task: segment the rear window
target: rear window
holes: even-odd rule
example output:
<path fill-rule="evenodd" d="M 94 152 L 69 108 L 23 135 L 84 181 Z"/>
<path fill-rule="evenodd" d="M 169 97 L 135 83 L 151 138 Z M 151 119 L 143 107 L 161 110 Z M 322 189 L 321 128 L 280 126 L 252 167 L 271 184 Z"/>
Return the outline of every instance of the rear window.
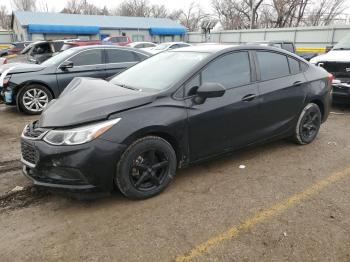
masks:
<path fill-rule="evenodd" d="M 263 51 L 257 51 L 257 57 L 259 68 L 260 68 L 261 78 L 262 81 L 283 77 L 289 75 L 289 68 L 288 61 L 286 56 L 278 53 Z"/>
<path fill-rule="evenodd" d="M 111 42 L 116 43 L 124 42 L 128 42 L 128 41 L 127 37 L 112 37 L 111 40 Z"/>
<path fill-rule="evenodd" d="M 107 63 L 118 63 L 129 62 L 133 62 L 138 61 L 133 52 L 124 50 L 114 49 L 106 49 L 107 59 Z"/>

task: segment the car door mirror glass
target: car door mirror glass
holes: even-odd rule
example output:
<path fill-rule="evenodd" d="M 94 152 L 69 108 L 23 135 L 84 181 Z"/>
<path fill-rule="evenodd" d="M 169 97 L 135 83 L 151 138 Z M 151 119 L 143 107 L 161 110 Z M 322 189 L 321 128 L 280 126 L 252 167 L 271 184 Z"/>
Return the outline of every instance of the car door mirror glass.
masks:
<path fill-rule="evenodd" d="M 73 68 L 74 64 L 72 61 L 65 61 L 60 65 L 60 69 L 65 70 L 70 69 L 68 68 Z"/>

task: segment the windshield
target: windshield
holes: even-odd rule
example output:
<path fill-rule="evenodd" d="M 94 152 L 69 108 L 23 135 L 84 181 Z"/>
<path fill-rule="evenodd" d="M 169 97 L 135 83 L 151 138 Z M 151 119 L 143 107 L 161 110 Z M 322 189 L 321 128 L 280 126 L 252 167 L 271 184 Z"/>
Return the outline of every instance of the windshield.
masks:
<path fill-rule="evenodd" d="M 62 62 L 70 56 L 74 54 L 75 53 L 75 49 L 69 49 L 62 52 L 58 53 L 57 53 L 47 60 L 42 63 L 41 65 L 46 66 L 51 66 L 56 64 Z"/>
<path fill-rule="evenodd" d="M 343 38 L 334 46 L 333 50 L 350 50 L 350 34 L 348 35 Z"/>
<path fill-rule="evenodd" d="M 172 44 L 160 44 L 158 45 L 153 49 L 158 50 L 164 50 L 170 46 Z"/>
<path fill-rule="evenodd" d="M 136 88 L 141 90 L 146 89 L 165 90 L 178 81 L 184 76 L 201 61 L 209 55 L 208 53 L 184 52 L 163 52 L 148 59 L 134 66 L 113 78 L 110 82 L 114 84 L 132 88 Z"/>

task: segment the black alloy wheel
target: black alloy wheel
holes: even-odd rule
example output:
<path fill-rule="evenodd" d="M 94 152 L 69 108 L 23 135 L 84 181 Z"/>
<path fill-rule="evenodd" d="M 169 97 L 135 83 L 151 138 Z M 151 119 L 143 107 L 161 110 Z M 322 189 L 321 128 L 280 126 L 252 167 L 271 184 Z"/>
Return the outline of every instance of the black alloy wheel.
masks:
<path fill-rule="evenodd" d="M 131 182 L 136 189 L 142 191 L 147 191 L 152 190 L 160 186 L 164 181 L 169 169 L 169 161 L 164 153 L 155 149 L 151 149 L 144 152 L 137 157 L 134 161 L 129 174 Z"/>
<path fill-rule="evenodd" d="M 295 132 L 294 139 L 298 144 L 308 144 L 312 142 L 316 137 L 319 131 L 321 124 L 322 120 L 322 116 L 319 108 L 318 105 L 317 105 L 313 103 L 309 103 L 303 110 L 299 117 Z"/>
<path fill-rule="evenodd" d="M 175 175 L 177 164 L 176 155 L 172 146 L 165 140 L 159 137 L 153 136 L 148 136 L 137 140 L 128 147 L 123 154 L 118 162 L 115 182 L 120 191 L 127 197 L 135 199 L 144 199 L 155 195 L 163 191 L 171 181 Z"/>

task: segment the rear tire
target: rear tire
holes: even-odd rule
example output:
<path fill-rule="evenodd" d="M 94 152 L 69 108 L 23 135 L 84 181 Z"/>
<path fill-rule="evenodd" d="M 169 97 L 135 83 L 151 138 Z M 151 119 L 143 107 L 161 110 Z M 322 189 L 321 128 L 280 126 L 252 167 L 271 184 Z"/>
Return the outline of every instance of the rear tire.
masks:
<path fill-rule="evenodd" d="M 159 137 L 153 136 L 148 136 L 137 140 L 126 149 L 119 161 L 117 166 L 117 170 L 115 178 L 115 182 L 122 194 L 129 198 L 136 199 L 145 199 L 156 195 L 164 190 L 175 176 L 177 164 L 176 154 L 172 146 L 165 140 Z"/>
<path fill-rule="evenodd" d="M 303 145 L 311 143 L 316 137 L 319 131 L 321 124 L 322 115 L 321 113 L 318 105 L 314 103 L 310 103 L 305 106 L 300 115 L 297 124 L 295 128 L 293 137 L 293 141 L 298 144 Z"/>
<path fill-rule="evenodd" d="M 49 89 L 46 87 L 42 85 L 38 84 L 33 84 L 26 86 L 21 89 L 18 94 L 17 100 L 18 106 L 22 112 L 27 113 L 25 114 L 35 115 L 40 114 L 47 105 L 52 99 L 53 97 Z"/>

